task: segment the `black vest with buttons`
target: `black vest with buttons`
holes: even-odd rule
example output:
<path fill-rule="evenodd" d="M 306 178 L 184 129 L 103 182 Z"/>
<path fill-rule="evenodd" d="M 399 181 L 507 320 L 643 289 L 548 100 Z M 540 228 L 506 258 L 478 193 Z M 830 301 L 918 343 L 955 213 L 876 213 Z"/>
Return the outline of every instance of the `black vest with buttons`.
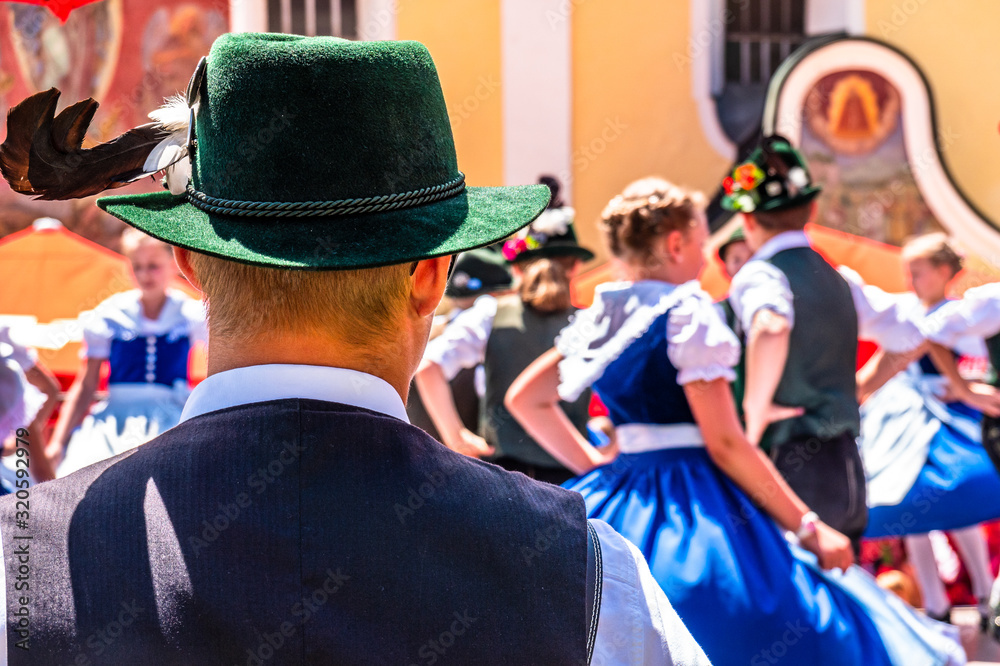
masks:
<path fill-rule="evenodd" d="M 132 451 L 31 489 L 25 505 L 12 494 L 0 499 L 0 527 L 6 572 L 8 650 L 11 664 L 231 664 L 261 666 L 279 664 L 586 664 L 589 615 L 586 610 L 587 529 L 583 499 L 572 493 L 449 451 L 418 429 L 389 416 L 330 402 L 289 399 L 235 407 L 192 418 Z"/>

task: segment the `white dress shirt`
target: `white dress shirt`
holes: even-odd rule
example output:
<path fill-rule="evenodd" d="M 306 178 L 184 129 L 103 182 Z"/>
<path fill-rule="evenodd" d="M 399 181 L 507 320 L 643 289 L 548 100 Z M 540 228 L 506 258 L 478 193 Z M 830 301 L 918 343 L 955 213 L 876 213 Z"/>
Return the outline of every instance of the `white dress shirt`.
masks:
<path fill-rule="evenodd" d="M 793 294 L 785 274 L 768 261 L 778 253 L 793 248 L 810 247 L 809 239 L 803 231 L 790 231 L 780 233 L 765 242 L 733 278 L 730 293 L 730 301 L 743 332 L 751 330 L 754 318 L 760 310 L 766 309 L 786 318 L 790 327 L 794 327 L 795 319 Z M 916 322 L 901 312 L 893 296 L 871 285 L 866 285 L 857 273 L 842 266 L 839 271 L 849 284 L 858 320 L 858 338 L 875 342 L 888 352 L 903 353 L 911 351 L 925 340 Z"/>
<path fill-rule="evenodd" d="M 594 665 L 631 664 L 704 666 L 711 664 L 678 616 L 650 572 L 639 550 L 602 521 L 594 520 L 603 559 L 603 575 L 600 613 L 593 660 Z M 315 399 L 369 409 L 408 422 L 404 406 L 399 394 L 382 379 L 357 371 L 321 366 L 285 365 L 261 365 L 236 369 L 214 374 L 194 388 L 182 413 L 181 422 L 215 411 L 237 405 L 291 398 Z M 4 577 L 0 572 L 0 604 L 4 601 L 6 587 Z M 6 631 L 1 631 L 2 649 L 3 664 L 6 664 Z"/>
<path fill-rule="evenodd" d="M 949 302 L 924 319 L 922 326 L 927 339 L 950 348 L 955 348 L 962 337 L 971 336 L 982 338 L 990 338 L 1000 333 L 1000 283 L 990 283 L 966 290 L 962 299 Z"/>

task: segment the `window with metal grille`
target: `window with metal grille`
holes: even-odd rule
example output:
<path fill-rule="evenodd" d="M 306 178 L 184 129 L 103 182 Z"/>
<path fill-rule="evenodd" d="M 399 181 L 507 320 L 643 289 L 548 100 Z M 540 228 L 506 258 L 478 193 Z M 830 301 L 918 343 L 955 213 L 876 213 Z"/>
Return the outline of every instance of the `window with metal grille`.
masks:
<path fill-rule="evenodd" d="M 744 86 L 766 83 L 783 60 L 805 40 L 805 0 L 726 0 L 727 14 L 727 25 L 725 51 L 725 83 Z"/>
<path fill-rule="evenodd" d="M 288 33 L 311 36 L 325 35 L 354 39 L 357 35 L 357 21 L 356 0 L 268 0 L 268 29 L 272 32 Z"/>

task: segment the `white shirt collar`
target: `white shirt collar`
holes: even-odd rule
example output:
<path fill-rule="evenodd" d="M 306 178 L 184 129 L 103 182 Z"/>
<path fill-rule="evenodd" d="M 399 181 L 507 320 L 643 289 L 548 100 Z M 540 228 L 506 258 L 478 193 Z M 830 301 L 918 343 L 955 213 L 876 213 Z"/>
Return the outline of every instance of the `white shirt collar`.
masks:
<path fill-rule="evenodd" d="M 344 404 L 364 408 L 391 416 L 409 423 L 400 395 L 385 381 L 372 375 L 347 369 L 324 366 L 277 364 L 268 364 L 233 369 L 211 375 L 193 389 L 182 412 L 181 422 L 211 412 L 239 405 L 291 398 L 311 399 Z"/>
<path fill-rule="evenodd" d="M 768 260 L 778 253 L 785 250 L 802 247 L 810 247 L 810 242 L 804 231 L 797 230 L 782 232 L 765 242 L 751 258 L 757 260 Z"/>

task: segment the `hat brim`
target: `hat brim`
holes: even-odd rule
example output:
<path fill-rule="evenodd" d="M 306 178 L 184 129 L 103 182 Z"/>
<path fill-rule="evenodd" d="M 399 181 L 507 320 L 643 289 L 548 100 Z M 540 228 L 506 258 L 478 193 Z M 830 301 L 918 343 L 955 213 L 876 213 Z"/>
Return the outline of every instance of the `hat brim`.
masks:
<path fill-rule="evenodd" d="M 518 254 L 510 263 L 514 264 L 533 259 L 544 257 L 574 257 L 587 262 L 596 256 L 589 250 L 577 245 L 555 245 L 551 244 L 540 248 L 532 250 L 526 250 Z"/>
<path fill-rule="evenodd" d="M 788 199 L 776 199 L 762 204 L 759 208 L 760 210 L 773 211 L 785 209 L 803 205 L 812 201 L 822 190 L 821 186 L 817 185 L 810 185 L 800 190 L 794 198 Z"/>
<path fill-rule="evenodd" d="M 176 246 L 242 263 L 270 267 L 306 270 L 358 269 L 403 263 L 456 253 L 484 246 L 503 239 L 527 225 L 545 210 L 550 198 L 550 191 L 544 184 L 500 187 L 468 187 L 459 195 L 446 200 L 406 209 L 352 216 L 291 218 L 243 217 L 207 213 L 189 203 L 186 197 L 163 192 L 103 197 L 96 202 L 100 208 L 149 235 Z"/>

